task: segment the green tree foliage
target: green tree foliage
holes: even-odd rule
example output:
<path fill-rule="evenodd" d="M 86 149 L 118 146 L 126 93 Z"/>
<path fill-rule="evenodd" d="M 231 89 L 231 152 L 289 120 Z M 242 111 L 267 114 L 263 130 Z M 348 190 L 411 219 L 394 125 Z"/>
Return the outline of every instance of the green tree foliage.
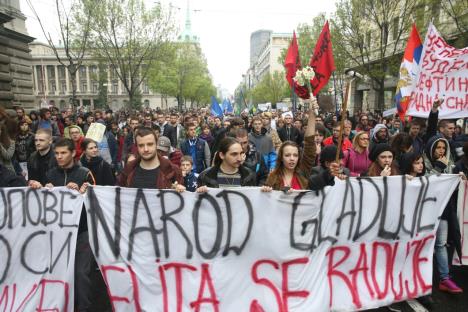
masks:
<path fill-rule="evenodd" d="M 269 72 L 262 79 L 251 91 L 251 95 L 254 103 L 265 103 L 269 102 L 274 105 L 279 102 L 284 98 L 289 96 L 289 88 L 283 72 L 275 71 L 272 76 Z"/>
<path fill-rule="evenodd" d="M 158 62 L 154 63 L 150 70 L 149 79 L 149 85 L 152 90 L 166 96 L 173 96 L 177 99 L 179 111 L 186 106 L 186 102 L 190 101 L 192 107 L 207 104 L 210 100 L 210 96 L 216 93 L 216 89 L 213 85 L 211 77 L 208 70 L 207 63 L 198 44 L 183 42 L 172 45 L 173 49 L 171 53 L 171 57 L 168 57 L 164 63 Z"/>
<path fill-rule="evenodd" d="M 417 2 L 413 0 L 341 0 L 336 4 L 337 8 L 333 20 L 334 39 L 340 43 L 333 47 L 347 62 L 347 67 L 353 68 L 369 79 L 369 84 L 378 93 L 378 109 L 384 109 L 384 102 L 385 80 L 390 76 L 396 76 L 401 62 L 401 51 L 406 37 L 402 35 L 408 33 L 413 10 Z"/>
<path fill-rule="evenodd" d="M 147 78 L 149 68 L 158 60 L 164 57 L 167 52 L 168 43 L 175 37 L 175 27 L 171 11 L 159 4 L 152 8 L 147 8 L 142 0 L 82 0 L 89 6 L 93 5 L 92 17 L 93 52 L 97 58 L 105 59 L 111 67 L 115 68 L 115 72 L 127 92 L 131 105 L 137 105 L 139 101 L 134 99 L 138 94 L 141 83 Z"/>

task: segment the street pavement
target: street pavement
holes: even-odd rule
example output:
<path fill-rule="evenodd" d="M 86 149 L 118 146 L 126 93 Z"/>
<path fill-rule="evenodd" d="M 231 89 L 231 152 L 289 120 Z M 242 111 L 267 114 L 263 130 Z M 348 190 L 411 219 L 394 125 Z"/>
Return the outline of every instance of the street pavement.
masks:
<path fill-rule="evenodd" d="M 433 304 L 430 310 L 426 309 L 415 300 L 409 303 L 404 302 L 393 305 L 390 308 L 384 307 L 378 309 L 368 310 L 365 312 L 387 312 L 392 311 L 399 312 L 424 312 L 428 311 L 441 312 L 468 312 L 468 266 L 461 267 L 453 267 L 453 279 L 459 286 L 463 288 L 465 292 L 459 295 L 453 295 L 441 292 L 437 288 L 438 282 L 437 277 L 434 277 L 433 285 L 435 289 L 432 295 Z M 93 281 L 95 286 L 97 286 L 94 292 L 93 305 L 90 311 L 93 312 L 112 312 L 112 309 L 108 300 L 107 297 L 105 285 L 99 271 L 95 270 L 93 273 Z M 303 311 L 306 312 L 313 312 L 314 308 L 309 311 Z M 246 311 L 238 311 L 241 312 L 248 312 Z"/>

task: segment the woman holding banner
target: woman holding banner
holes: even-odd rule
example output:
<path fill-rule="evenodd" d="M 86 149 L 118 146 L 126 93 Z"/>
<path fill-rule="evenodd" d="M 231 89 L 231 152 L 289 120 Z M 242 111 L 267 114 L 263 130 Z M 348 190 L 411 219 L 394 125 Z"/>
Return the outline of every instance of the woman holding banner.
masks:
<path fill-rule="evenodd" d="M 97 144 L 93 139 L 85 138 L 81 143 L 80 147 L 83 153 L 80 159 L 82 166 L 88 168 L 92 173 L 95 179 L 96 185 L 109 186 L 114 186 L 116 181 L 110 165 L 99 155 Z"/>
<path fill-rule="evenodd" d="M 307 128 L 304 134 L 304 149 L 301 155 L 299 147 L 295 142 L 289 141 L 283 142 L 279 149 L 276 165 L 275 169 L 271 172 L 265 184 L 262 188 L 262 191 L 267 192 L 274 190 L 281 190 L 285 191 L 298 190 L 308 190 L 311 186 L 309 180 L 312 168 L 314 165 L 316 157 L 315 128 L 315 112 L 318 108 L 317 100 L 313 97 L 310 107 L 308 118 Z M 334 163 L 333 170 L 338 171 L 340 166 Z"/>

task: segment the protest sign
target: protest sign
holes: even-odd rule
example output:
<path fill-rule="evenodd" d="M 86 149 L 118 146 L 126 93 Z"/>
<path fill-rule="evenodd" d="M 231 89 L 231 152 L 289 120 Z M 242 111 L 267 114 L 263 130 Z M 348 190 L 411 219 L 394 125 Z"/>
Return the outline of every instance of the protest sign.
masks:
<path fill-rule="evenodd" d="M 101 139 L 102 141 L 106 129 L 105 125 L 104 125 L 100 123 L 92 123 L 89 128 L 86 134 L 86 138 L 89 138 L 97 142 L 101 142 Z"/>
<path fill-rule="evenodd" d="M 37 190 L 29 188 L 0 188 L 0 311 L 43 311 L 72 312 L 74 308 L 74 268 L 75 250 L 78 225 L 83 202 L 83 197 L 76 192 L 63 188 L 57 188 L 50 190 L 45 188 Z"/>
<path fill-rule="evenodd" d="M 425 40 L 420 62 L 410 99 L 409 108 L 407 114 L 413 116 L 427 118 L 432 107 L 433 102 L 437 99 L 444 99 L 444 103 L 440 106 L 439 119 L 451 119 L 468 117 L 468 48 L 457 49 L 447 44 L 437 31 L 432 23 L 429 27 Z"/>
<path fill-rule="evenodd" d="M 458 214 L 459 224 L 461 236 L 461 259 L 463 265 L 468 265 L 468 183 L 466 180 L 461 182 L 459 187 L 458 194 L 457 210 Z M 459 259 L 459 255 L 455 252 L 453 259 L 453 263 L 458 265 L 461 264 Z"/>
<path fill-rule="evenodd" d="M 319 192 L 297 192 L 290 194 L 279 192 L 263 193 L 257 188 L 210 189 L 206 194 L 185 192 L 180 194 L 172 190 L 149 190 L 107 187 L 90 187 L 85 200 L 91 246 L 104 278 L 115 311 L 247 311 L 255 312 L 266 311 L 353 311 L 381 306 L 430 293 L 432 281 L 432 259 L 436 228 L 441 214 L 459 180 L 454 174 L 416 178 L 409 181 L 405 176 L 351 179 L 336 181 L 336 185 Z"/>

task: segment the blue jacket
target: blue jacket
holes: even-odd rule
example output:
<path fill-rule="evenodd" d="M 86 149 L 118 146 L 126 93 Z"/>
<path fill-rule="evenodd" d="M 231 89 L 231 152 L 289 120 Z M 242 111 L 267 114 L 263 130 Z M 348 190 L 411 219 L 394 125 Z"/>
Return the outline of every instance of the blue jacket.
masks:
<path fill-rule="evenodd" d="M 210 158 L 206 159 L 205 156 L 205 145 L 207 145 L 206 141 L 202 140 L 204 139 L 197 138 L 196 141 L 196 146 L 195 159 L 193 159 L 194 166 L 194 170 L 196 173 L 200 173 L 205 169 L 207 168 L 206 163 L 210 161 Z M 190 147 L 189 138 L 181 143 L 180 148 L 183 154 L 185 155 L 192 156 L 190 149 Z"/>

